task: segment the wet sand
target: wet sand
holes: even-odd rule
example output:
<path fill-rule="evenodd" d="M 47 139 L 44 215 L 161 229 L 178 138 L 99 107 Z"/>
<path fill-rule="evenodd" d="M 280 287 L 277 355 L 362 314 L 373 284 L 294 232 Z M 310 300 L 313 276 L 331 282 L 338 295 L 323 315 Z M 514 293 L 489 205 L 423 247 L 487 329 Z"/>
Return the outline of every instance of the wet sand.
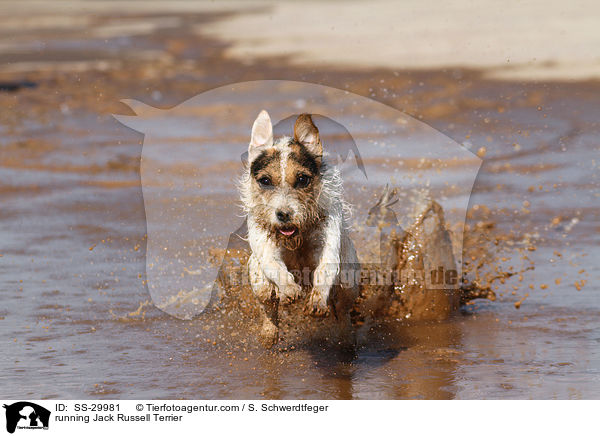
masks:
<path fill-rule="evenodd" d="M 253 66 L 230 55 L 230 43 L 197 31 L 197 27 L 235 16 L 235 12 L 164 12 L 125 9 L 125 17 L 107 7 L 92 16 L 86 11 L 50 12 L 43 9 L 28 14 L 30 26 L 1 28 L 0 73 L 0 322 L 5 349 L 0 376 L 4 397 L 81 398 L 359 398 L 598 398 L 600 394 L 600 300 L 598 296 L 599 260 L 598 81 L 497 81 L 486 68 L 413 69 L 292 66 L 285 58 L 270 56 Z M 306 81 L 343 89 L 384 103 L 423 121 L 484 158 L 470 201 L 463 259 L 469 280 L 491 286 L 497 300 L 475 300 L 452 319 L 440 323 L 382 325 L 372 332 L 370 341 L 350 356 L 317 347 L 271 352 L 224 326 L 218 316 L 185 321 L 171 317 L 151 305 L 146 280 L 146 221 L 139 168 L 143 136 L 119 123 L 111 114 L 133 115 L 121 99 L 136 99 L 165 110 L 201 92 L 230 83 L 261 79 L 280 79 Z M 224 140 L 244 146 L 247 127 L 235 124 Z M 379 165 L 380 156 L 368 150 L 363 153 L 367 164 Z M 239 162 L 215 162 L 206 163 L 234 172 Z M 385 164 L 414 170 L 419 163 L 389 161 Z M 436 196 L 452 198 L 452 190 L 440 184 Z M 22 15 L 22 7 L 9 10 L 3 20 Z"/>

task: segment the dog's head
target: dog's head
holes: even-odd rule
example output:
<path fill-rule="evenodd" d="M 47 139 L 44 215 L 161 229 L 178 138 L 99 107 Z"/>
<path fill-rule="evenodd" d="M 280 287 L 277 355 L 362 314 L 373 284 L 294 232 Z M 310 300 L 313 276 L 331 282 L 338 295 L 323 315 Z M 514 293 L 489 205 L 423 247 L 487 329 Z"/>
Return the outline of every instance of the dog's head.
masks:
<path fill-rule="evenodd" d="M 254 122 L 248 152 L 249 178 L 246 182 L 246 206 L 256 223 L 266 230 L 278 243 L 290 249 L 296 249 L 301 245 L 303 236 L 320 218 L 319 197 L 321 190 L 323 163 L 323 149 L 318 129 L 313 123 L 310 115 L 302 114 L 296 120 L 292 137 L 273 138 L 273 130 L 271 121 L 267 112 L 263 110 Z"/>

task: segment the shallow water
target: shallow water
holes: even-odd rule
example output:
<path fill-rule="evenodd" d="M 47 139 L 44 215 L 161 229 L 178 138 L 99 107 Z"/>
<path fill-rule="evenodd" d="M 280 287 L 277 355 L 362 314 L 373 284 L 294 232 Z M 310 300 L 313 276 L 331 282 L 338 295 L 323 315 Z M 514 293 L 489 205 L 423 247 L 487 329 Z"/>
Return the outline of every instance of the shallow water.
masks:
<path fill-rule="evenodd" d="M 598 160 L 598 126 L 597 85 L 582 84 L 580 91 L 567 94 L 550 87 L 534 96 L 512 82 L 472 82 L 465 98 L 480 99 L 476 110 L 462 110 L 450 119 L 435 116 L 437 88 L 444 88 L 445 76 L 422 97 L 426 121 L 475 151 L 487 148 L 469 203 L 468 225 L 475 230 L 479 222 L 493 222 L 485 247 L 495 254 L 485 266 L 512 265 L 518 271 L 532 261 L 536 269 L 494 283 L 497 301 L 477 300 L 448 321 L 433 324 L 384 326 L 372 333 L 368 342 L 351 356 L 318 347 L 270 352 L 222 325 L 217 315 L 181 321 L 150 305 L 146 268 L 147 228 L 139 168 L 143 137 L 110 117 L 110 112 L 129 113 L 117 100 L 136 97 L 166 107 L 162 94 L 174 103 L 195 95 L 201 89 L 193 85 L 167 85 L 186 80 L 186 61 L 195 56 L 211 56 L 218 43 L 198 39 L 182 27 L 177 35 L 156 31 L 145 36 L 112 36 L 106 43 L 71 32 L 43 33 L 49 50 L 40 63 L 82 59 L 86 49 L 95 49 L 93 58 L 115 57 L 130 77 L 117 68 L 104 73 L 82 71 L 78 77 L 86 89 L 81 89 L 75 76 L 55 74 L 53 65 L 30 76 L 39 87 L 0 93 L 3 108 L 0 129 L 0 335 L 5 350 L 1 358 L 0 384 L 4 398 L 360 398 L 598 398 L 600 394 L 599 201 Z M 451 223 L 460 223 L 459 192 L 448 187 L 468 176 L 460 165 L 440 172 L 418 169 L 405 153 L 403 163 L 390 159 L 391 147 L 411 142 L 411 135 L 389 136 L 391 121 L 384 112 L 363 114 L 359 108 L 346 113 L 364 135 L 360 151 L 369 175 L 368 183 L 348 181 L 346 189 L 358 212 L 356 237 L 360 239 L 361 214 L 373 201 L 371 194 L 389 181 L 405 188 L 403 205 L 410 206 L 409 180 L 416 174 L 429 183 L 430 192 L 445 206 Z M 201 153 L 200 183 L 219 189 L 219 183 L 208 170 L 233 175 L 242 167 L 236 154 Z M 250 126 L 238 119 L 214 127 L 219 141 L 243 152 Z M 128 51 L 165 51 L 168 44 L 176 48 L 166 65 L 126 64 Z M 214 72 L 196 67 L 204 88 L 246 79 L 239 75 L 224 81 L 222 74 L 232 65 L 213 57 Z M 248 93 L 229 103 L 240 107 L 277 106 L 283 97 Z M 194 117 L 174 116 L 165 127 L 164 134 L 194 137 L 196 129 L 188 129 Z M 24 39 L 43 39 L 31 31 L 16 42 L 8 60 L 25 59 Z M 372 81 L 341 76 L 354 91 L 366 95 Z M 140 86 L 140 77 L 163 84 L 162 93 Z M 235 194 L 225 190 L 215 200 L 233 205 Z M 372 92 L 390 104 L 396 100 L 380 87 Z M 404 95 L 424 87 L 406 79 Z M 385 126 L 377 132 L 361 115 Z M 3 81 L 22 77 L 2 71 Z M 271 74 L 288 78 L 280 65 Z M 293 101 L 311 101 L 300 92 Z M 206 111 L 220 110 L 218 101 Z M 180 18 L 199 22 L 207 17 Z"/>

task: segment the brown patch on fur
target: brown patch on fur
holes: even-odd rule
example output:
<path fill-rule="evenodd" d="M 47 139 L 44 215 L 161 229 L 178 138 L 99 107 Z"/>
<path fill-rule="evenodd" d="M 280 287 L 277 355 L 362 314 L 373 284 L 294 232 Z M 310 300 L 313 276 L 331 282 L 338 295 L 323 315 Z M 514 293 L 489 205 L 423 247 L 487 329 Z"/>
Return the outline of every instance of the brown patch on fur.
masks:
<path fill-rule="evenodd" d="M 320 157 L 323 153 L 323 149 L 318 129 L 313 122 L 310 114 L 303 113 L 296 120 L 294 127 L 294 140 L 299 143 L 307 147 L 308 150 L 315 155 Z"/>
<path fill-rule="evenodd" d="M 280 171 L 280 151 L 274 148 L 269 148 L 262 152 L 251 164 L 251 173 L 255 180 L 259 179 L 266 176 L 270 177 L 274 185 L 279 184 L 281 176 Z"/>
<path fill-rule="evenodd" d="M 303 244 L 303 234 L 312 229 L 324 214 L 319 210 L 318 199 L 321 187 L 320 169 L 321 165 L 320 157 L 312 154 L 305 145 L 295 141 L 292 141 L 282 147 L 290 147 L 285 164 L 285 179 L 282 178 L 282 156 L 281 145 L 264 150 L 251 164 L 254 203 L 253 212 L 257 223 L 266 230 L 278 245 L 292 251 L 298 250 Z M 271 204 L 274 195 L 280 195 L 283 189 L 290 202 L 297 204 L 301 212 L 293 215 L 288 223 L 274 224 L 273 218 L 274 211 Z M 280 233 L 279 229 L 292 226 L 296 228 L 295 235 L 287 236 Z M 267 178 L 270 182 L 268 186 L 261 185 L 261 180 Z"/>
<path fill-rule="evenodd" d="M 295 141 L 291 141 L 288 146 L 290 149 L 287 165 L 292 171 L 286 171 L 286 177 L 293 175 L 297 176 L 298 174 L 302 172 L 313 177 L 316 177 L 320 175 L 322 161 L 321 156 L 313 154 L 307 147 L 302 144 Z M 288 180 L 288 182 L 291 186 L 295 185 L 293 180 Z"/>
<path fill-rule="evenodd" d="M 290 237 L 283 235 L 277 231 L 275 233 L 275 237 L 278 244 L 291 251 L 296 251 L 301 247 L 303 243 L 303 239 L 302 234 L 298 231 L 292 236 Z"/>

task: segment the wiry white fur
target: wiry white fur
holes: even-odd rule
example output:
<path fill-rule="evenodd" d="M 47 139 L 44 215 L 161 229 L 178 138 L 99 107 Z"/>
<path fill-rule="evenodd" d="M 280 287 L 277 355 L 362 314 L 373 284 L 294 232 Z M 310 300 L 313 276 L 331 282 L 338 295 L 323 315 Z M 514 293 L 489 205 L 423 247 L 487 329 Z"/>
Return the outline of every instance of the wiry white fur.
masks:
<path fill-rule="evenodd" d="M 325 171 L 322 172 L 322 182 L 321 191 L 319 197 L 319 205 L 322 210 L 328 211 L 328 215 L 333 216 L 338 216 L 344 229 L 349 229 L 349 221 L 352 214 L 352 207 L 344 198 L 344 192 L 342 179 L 340 171 L 338 167 L 329 165 L 327 160 L 328 154 L 324 152 L 323 160 Z M 251 208 L 255 203 L 250 188 L 250 167 L 252 160 L 249 160 L 237 184 L 238 190 L 244 215 L 248 216 L 251 212 Z M 287 145 L 292 139 L 287 136 L 283 136 L 275 141 L 271 147 L 281 151 L 281 167 L 282 177 L 285 177 L 285 173 L 289 152 Z"/>
<path fill-rule="evenodd" d="M 306 265 L 294 265 L 298 267 L 316 265 L 313 270 L 313 284 L 308 300 L 308 307 L 315 307 L 315 313 L 327 313 L 331 290 L 339 275 L 341 266 L 347 264 L 346 268 L 358 268 L 358 262 L 354 246 L 348 234 L 349 205 L 344 201 L 342 179 L 338 167 L 327 165 L 327 155 L 324 153 L 321 174 L 321 187 L 317 197 L 318 208 L 324 217 L 308 230 L 309 234 L 303 234 L 303 238 L 311 240 L 314 249 L 301 260 Z M 253 160 L 259 153 L 251 141 L 249 151 L 249 161 L 240 179 L 238 186 L 244 212 L 247 216 L 249 244 L 252 252 L 248 264 L 252 288 L 259 301 L 266 302 L 272 299 L 273 293 L 282 301 L 288 299 L 292 300 L 303 295 L 304 289 L 295 282 L 286 262 L 289 253 L 286 248 L 277 244 L 263 223 L 259 223 L 255 212 L 260 206 L 275 210 L 285 207 L 300 215 L 308 209 L 285 195 L 284 191 L 273 196 L 272 204 L 265 205 L 252 194 L 250 167 Z M 290 137 L 282 137 L 269 145 L 280 151 L 281 159 L 281 173 L 284 178 L 289 154 Z M 266 321 L 262 331 L 277 329 L 272 322 Z M 348 291 L 352 296 L 352 300 L 358 296 L 358 284 Z M 266 127 L 267 133 L 262 135 L 268 137 L 270 128 Z M 257 119 L 255 125 L 264 125 Z M 265 119 L 265 115 L 261 112 L 260 118 Z M 307 220 L 313 217 L 303 216 Z M 259 144 L 262 150 L 264 146 Z"/>

